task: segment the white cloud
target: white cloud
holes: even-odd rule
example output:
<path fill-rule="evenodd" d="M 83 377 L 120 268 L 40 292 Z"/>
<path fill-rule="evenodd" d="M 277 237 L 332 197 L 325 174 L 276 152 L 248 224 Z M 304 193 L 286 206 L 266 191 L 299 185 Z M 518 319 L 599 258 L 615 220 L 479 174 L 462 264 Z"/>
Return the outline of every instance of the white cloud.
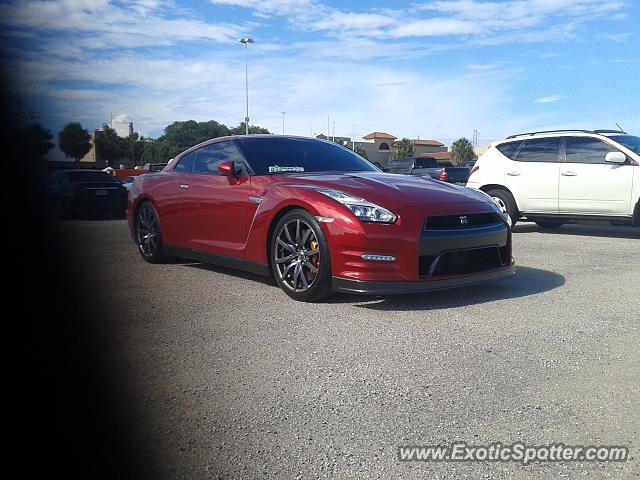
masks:
<path fill-rule="evenodd" d="M 235 6 L 261 16 L 281 17 L 278 27 L 295 31 L 295 36 L 260 40 L 250 48 L 250 114 L 252 122 L 280 132 L 282 110 L 287 111 L 287 132 L 303 134 L 326 131 L 326 114 L 336 121 L 336 134 L 350 135 L 355 121 L 357 134 L 383 129 L 402 136 L 431 136 L 447 141 L 481 127 L 483 138 L 494 138 L 547 123 L 550 108 L 534 116 L 519 116 L 518 105 L 511 104 L 520 71 L 514 63 L 490 62 L 427 69 L 429 54 L 472 46 L 565 40 L 573 37 L 586 19 L 620 10 L 620 3 L 583 0 L 485 2 L 468 0 L 447 2 L 435 1 L 407 11 L 369 9 L 359 12 L 329 7 L 312 0 L 208 0 L 218 8 Z M 0 21 L 10 29 L 9 35 L 30 35 L 29 39 L 16 43 L 13 64 L 22 74 L 21 94 L 48 101 L 58 123 L 79 119 L 86 125 L 98 126 L 114 113 L 114 124 L 126 131 L 129 120 L 145 135 L 154 134 L 174 120 L 214 120 L 237 125 L 244 116 L 244 60 L 241 50 L 223 47 L 228 42 L 237 48 L 236 37 L 264 29 L 263 21 L 234 24 L 209 22 L 194 12 L 183 10 L 164 0 L 111 1 L 107 0 L 15 0 L 0 6 Z M 219 43 L 212 48 L 188 49 L 164 49 L 186 41 L 200 46 Z M 559 94 L 533 100 L 538 103 L 551 103 L 567 99 Z M 431 39 L 457 36 L 456 41 L 438 42 Z"/>
<path fill-rule="evenodd" d="M 478 33 L 482 33 L 482 27 L 479 23 L 472 21 L 444 18 L 430 18 L 430 19 L 411 21 L 390 30 L 388 34 L 393 37 L 416 37 L 439 36 L 464 35 Z"/>
<path fill-rule="evenodd" d="M 364 13 L 344 12 L 335 10 L 320 20 L 312 24 L 311 29 L 320 30 L 355 31 L 372 35 L 372 30 L 397 24 L 399 22 L 390 16 L 376 13 Z"/>
<path fill-rule="evenodd" d="M 320 4 L 312 0 L 210 0 L 212 4 L 217 5 L 238 7 L 253 10 L 259 16 L 292 16 L 290 15 L 298 16 L 303 15 L 305 17 L 313 12 L 325 8 Z"/>
<path fill-rule="evenodd" d="M 169 45 L 182 41 L 209 41 L 222 43 L 234 40 L 243 29 L 235 24 L 217 24 L 204 22 L 197 18 L 189 18 L 174 10 L 164 11 L 165 2 L 150 0 L 144 0 L 123 5 L 113 3 L 108 0 L 30 0 L 22 2 L 14 2 L 0 5 L 1 22 L 6 26 L 21 29 L 72 33 L 75 37 L 75 41 L 87 48 L 111 49 L 124 47 L 133 48 L 144 46 Z"/>
<path fill-rule="evenodd" d="M 545 103 L 554 103 L 568 99 L 566 98 L 568 97 L 561 95 L 556 95 L 558 94 L 554 95 L 553 95 L 536 98 L 533 103 L 547 104 Z"/>

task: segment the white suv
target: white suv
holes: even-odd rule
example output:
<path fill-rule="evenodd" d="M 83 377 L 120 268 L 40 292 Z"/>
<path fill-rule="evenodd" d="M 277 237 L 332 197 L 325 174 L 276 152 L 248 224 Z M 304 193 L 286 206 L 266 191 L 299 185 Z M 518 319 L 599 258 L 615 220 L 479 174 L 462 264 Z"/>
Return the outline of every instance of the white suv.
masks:
<path fill-rule="evenodd" d="M 552 228 L 567 223 L 585 220 L 605 220 L 613 223 L 640 224 L 640 137 L 629 135 L 622 131 L 602 130 L 562 130 L 530 133 L 511 136 L 506 139 L 492 143 L 489 148 L 479 159 L 470 174 L 467 187 L 482 190 L 494 198 L 510 215 L 513 223 L 522 218 L 533 221 L 543 228 Z"/>

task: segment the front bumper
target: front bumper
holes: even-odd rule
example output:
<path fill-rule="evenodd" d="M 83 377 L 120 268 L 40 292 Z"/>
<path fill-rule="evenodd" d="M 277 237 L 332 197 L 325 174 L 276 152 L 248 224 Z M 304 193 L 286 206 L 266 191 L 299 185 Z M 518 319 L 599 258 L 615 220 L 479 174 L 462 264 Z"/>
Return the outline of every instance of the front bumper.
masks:
<path fill-rule="evenodd" d="M 332 277 L 332 289 L 336 292 L 366 295 L 383 295 L 406 294 L 430 292 L 474 285 L 510 277 L 515 274 L 515 263 L 510 265 L 487 271 L 472 274 L 436 279 L 413 281 L 376 281 L 358 280 L 336 277 Z"/>

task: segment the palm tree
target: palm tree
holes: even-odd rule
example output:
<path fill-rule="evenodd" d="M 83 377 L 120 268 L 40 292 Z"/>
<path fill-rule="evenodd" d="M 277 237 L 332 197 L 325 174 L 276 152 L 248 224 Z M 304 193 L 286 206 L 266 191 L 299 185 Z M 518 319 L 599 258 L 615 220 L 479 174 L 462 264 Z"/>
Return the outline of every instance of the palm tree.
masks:
<path fill-rule="evenodd" d="M 59 132 L 59 144 L 60 148 L 68 158 L 74 158 L 74 165 L 77 169 L 80 159 L 82 158 L 91 150 L 92 146 L 90 142 L 91 138 L 87 130 L 83 129 L 80 123 L 76 122 L 72 122 L 65 126 L 63 130 Z"/>
<path fill-rule="evenodd" d="M 414 155 L 414 148 L 413 144 L 410 139 L 406 138 L 402 139 L 394 144 L 394 150 L 391 155 L 391 159 L 396 159 L 401 158 L 410 157 Z"/>
<path fill-rule="evenodd" d="M 50 131 L 44 128 L 39 123 L 35 123 L 28 126 L 21 131 L 20 134 L 23 146 L 23 152 L 27 158 L 38 161 L 44 158 L 49 151 L 54 148 L 54 144 L 52 143 L 53 137 Z"/>
<path fill-rule="evenodd" d="M 453 165 L 457 165 L 460 163 L 470 161 L 476 158 L 472 143 L 466 138 L 463 137 L 453 142 L 451 149 L 451 161 Z"/>

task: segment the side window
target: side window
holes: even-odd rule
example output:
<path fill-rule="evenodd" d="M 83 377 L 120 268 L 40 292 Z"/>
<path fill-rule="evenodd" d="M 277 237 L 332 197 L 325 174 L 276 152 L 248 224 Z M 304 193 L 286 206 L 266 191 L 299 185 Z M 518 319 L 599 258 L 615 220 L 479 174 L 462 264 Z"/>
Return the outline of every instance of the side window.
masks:
<path fill-rule="evenodd" d="M 618 151 L 613 147 L 597 139 L 585 137 L 569 137 L 566 141 L 566 163 L 604 164 L 606 154 L 613 151 Z"/>
<path fill-rule="evenodd" d="M 542 139 L 537 139 L 527 140 L 517 153 L 515 160 L 522 162 L 529 162 L 552 163 L 558 162 L 558 155 L 560 140 L 559 138 L 546 138 Z"/>
<path fill-rule="evenodd" d="M 421 169 L 426 167 L 424 159 L 419 158 L 417 159 L 416 160 L 414 166 L 415 169 Z"/>
<path fill-rule="evenodd" d="M 184 173 L 191 173 L 196 155 L 196 152 L 191 152 L 182 157 L 178 162 L 174 169 L 175 172 Z"/>
<path fill-rule="evenodd" d="M 518 149 L 523 142 L 521 141 L 516 141 L 514 142 L 510 142 L 501 144 L 496 147 L 503 155 L 512 160 L 515 160 L 515 156 Z"/>
<path fill-rule="evenodd" d="M 194 165 L 193 173 L 215 175 L 219 175 L 218 166 L 222 163 L 228 161 L 234 161 L 239 169 L 238 175 L 248 175 L 244 163 L 244 158 L 234 144 L 230 141 L 224 141 L 208 145 L 197 150 L 197 154 Z"/>

